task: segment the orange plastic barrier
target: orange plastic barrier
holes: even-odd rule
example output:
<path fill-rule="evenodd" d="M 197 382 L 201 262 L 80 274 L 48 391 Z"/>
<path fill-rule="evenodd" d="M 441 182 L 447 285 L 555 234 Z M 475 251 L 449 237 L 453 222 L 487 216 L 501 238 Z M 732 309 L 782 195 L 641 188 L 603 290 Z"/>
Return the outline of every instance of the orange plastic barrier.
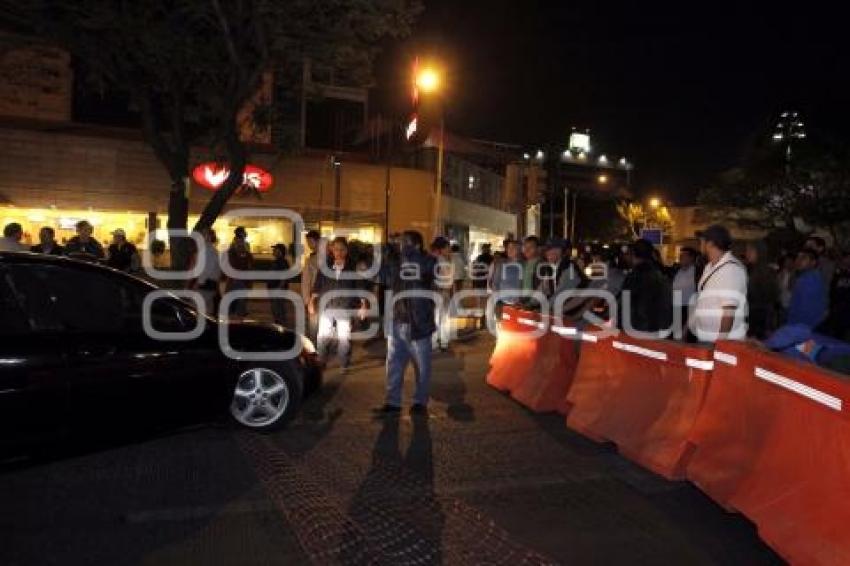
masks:
<path fill-rule="evenodd" d="M 556 411 L 566 415 L 567 407 L 566 395 L 572 383 L 579 356 L 579 342 L 581 335 L 574 326 L 562 324 L 547 316 L 540 320 L 548 331 L 535 341 L 535 354 L 532 364 L 524 369 L 524 377 L 511 391 L 511 397 L 535 412 L 545 412 Z"/>
<path fill-rule="evenodd" d="M 708 390 L 705 403 L 691 434 L 691 441 L 695 447 L 686 471 L 686 477 L 721 505 L 732 511 L 731 498 L 745 477 L 752 473 L 753 465 L 771 429 L 775 415 L 772 397 L 764 394 L 763 384 L 753 378 L 760 353 L 744 342 L 729 341 L 716 344 L 714 354 L 715 363 L 711 386 Z"/>
<path fill-rule="evenodd" d="M 696 450 L 687 474 L 700 486 L 720 492 L 730 506 L 742 512 L 756 524 L 763 540 L 793 564 L 850 564 L 850 536 L 846 533 L 850 522 L 850 385 L 847 378 L 780 355 L 753 350 L 745 345 L 718 344 L 716 355 L 736 364 L 731 373 L 737 383 L 720 393 L 712 391 L 694 435 Z M 715 467 L 724 464 L 736 467 L 738 473 L 721 475 Z M 733 412 L 741 414 L 730 423 L 720 423 Z M 715 384 L 723 382 L 718 374 Z"/>
<path fill-rule="evenodd" d="M 604 405 L 593 421 L 585 424 L 585 429 L 589 429 L 593 438 L 614 441 L 622 454 L 643 466 L 669 479 L 683 479 L 691 447 L 688 441 L 690 433 L 704 400 L 713 365 L 710 349 L 673 341 L 661 340 L 641 340 L 622 335 L 612 339 L 610 356 L 603 375 L 605 380 Z"/>
<path fill-rule="evenodd" d="M 612 371 L 611 360 L 613 353 L 612 338 L 600 338 L 595 341 L 582 341 L 578 362 L 572 384 L 567 393 L 567 426 L 583 435 L 600 442 L 607 440 L 597 434 L 595 423 L 604 416 L 612 381 L 616 377 Z"/>
<path fill-rule="evenodd" d="M 486 380 L 489 385 L 501 391 L 510 392 L 525 378 L 527 370 L 535 363 L 537 355 L 537 339 L 534 334 L 539 332 L 540 317 L 539 313 L 524 311 L 511 307 L 504 307 L 501 316 L 496 345 L 490 359 L 490 368 Z"/>

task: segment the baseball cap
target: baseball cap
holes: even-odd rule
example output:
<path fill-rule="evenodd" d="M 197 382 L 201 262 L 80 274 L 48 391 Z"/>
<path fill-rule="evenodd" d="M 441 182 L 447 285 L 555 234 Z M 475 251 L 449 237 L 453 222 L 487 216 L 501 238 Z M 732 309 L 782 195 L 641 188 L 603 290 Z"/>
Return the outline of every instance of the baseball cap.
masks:
<path fill-rule="evenodd" d="M 721 225 L 717 224 L 709 226 L 704 230 L 696 232 L 697 237 L 703 240 L 714 243 L 719 248 L 723 250 L 727 250 L 731 247 L 732 241 L 731 235 L 728 229 Z"/>

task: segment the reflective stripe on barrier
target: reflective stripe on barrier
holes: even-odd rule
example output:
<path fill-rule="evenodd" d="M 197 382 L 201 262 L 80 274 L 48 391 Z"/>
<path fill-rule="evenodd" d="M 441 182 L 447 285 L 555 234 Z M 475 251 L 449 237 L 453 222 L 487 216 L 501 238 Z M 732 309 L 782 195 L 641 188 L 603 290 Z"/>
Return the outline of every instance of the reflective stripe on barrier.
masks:
<path fill-rule="evenodd" d="M 614 340 L 612 344 L 615 349 L 626 351 L 646 357 L 652 358 L 664 361 L 666 361 L 667 357 L 666 353 L 646 348 L 632 344 L 625 343 L 615 340 Z"/>
<path fill-rule="evenodd" d="M 756 367 L 754 373 L 755 377 L 769 382 L 817 402 L 837 411 L 842 411 L 842 399 L 828 394 L 791 379 L 775 373 L 760 367 Z"/>
<path fill-rule="evenodd" d="M 595 384 L 597 398 L 602 402 L 593 418 L 580 423 L 580 431 L 596 439 L 606 439 L 616 443 L 620 452 L 641 465 L 671 479 L 684 477 L 685 467 L 691 451 L 689 436 L 704 399 L 713 366 L 709 349 L 679 342 L 659 340 L 643 340 L 622 336 L 611 341 L 611 351 L 604 366 L 596 368 L 593 379 L 605 382 Z M 568 420 L 568 426 L 574 426 L 577 422 Z M 579 376 L 584 368 L 580 359 Z"/>
<path fill-rule="evenodd" d="M 511 391 L 511 396 L 526 407 L 537 412 L 557 411 L 565 415 L 567 409 L 566 396 L 572 382 L 578 360 L 578 343 L 576 340 L 577 330 L 563 325 L 551 325 L 551 317 L 543 317 L 539 322 L 535 322 L 538 328 L 547 328 L 551 330 L 536 340 L 536 355 L 532 364 L 524 368 L 518 368 L 524 376 Z"/>

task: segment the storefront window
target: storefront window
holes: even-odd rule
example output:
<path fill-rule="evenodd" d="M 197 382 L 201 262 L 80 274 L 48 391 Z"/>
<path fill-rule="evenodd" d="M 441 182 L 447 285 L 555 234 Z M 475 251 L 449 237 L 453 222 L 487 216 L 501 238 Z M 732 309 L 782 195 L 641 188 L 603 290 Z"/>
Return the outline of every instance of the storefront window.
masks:
<path fill-rule="evenodd" d="M 23 244 L 30 246 L 39 243 L 38 235 L 41 228 L 48 226 L 54 228 L 56 240 L 63 245 L 76 234 L 76 223 L 81 220 L 88 220 L 94 228 L 94 237 L 103 244 L 109 244 L 112 240 L 111 232 L 119 228 L 125 230 L 128 240 L 142 248 L 146 247 L 147 224 L 147 213 L 104 211 L 98 211 L 83 209 L 36 208 L 20 208 L 12 206 L 1 206 L 0 211 L 0 225 L 16 222 L 22 225 L 24 232 Z"/>

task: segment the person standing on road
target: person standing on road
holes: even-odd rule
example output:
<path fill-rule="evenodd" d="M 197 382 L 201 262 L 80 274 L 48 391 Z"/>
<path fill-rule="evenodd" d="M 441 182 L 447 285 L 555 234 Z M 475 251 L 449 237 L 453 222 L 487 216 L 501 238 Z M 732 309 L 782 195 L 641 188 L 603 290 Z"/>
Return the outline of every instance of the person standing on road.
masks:
<path fill-rule="evenodd" d="M 32 252 L 37 253 L 60 256 L 65 254 L 65 248 L 57 243 L 55 239 L 55 232 L 53 228 L 48 226 L 40 228 L 39 235 L 39 239 L 40 243 L 31 248 Z"/>
<path fill-rule="evenodd" d="M 654 245 L 646 239 L 639 239 L 630 246 L 630 257 L 632 268 L 623 283 L 621 297 L 622 307 L 620 311 L 621 320 L 620 327 L 625 330 L 635 330 L 641 332 L 665 332 L 670 328 L 673 317 L 672 284 L 654 259 Z M 629 327 L 623 326 L 628 319 Z"/>
<path fill-rule="evenodd" d="M 481 253 L 476 257 L 471 266 L 470 273 L 470 277 L 472 281 L 472 286 L 476 293 L 476 307 L 482 312 L 478 322 L 480 329 L 486 329 L 486 316 L 485 309 L 487 301 L 488 282 L 489 282 L 491 270 L 494 261 L 494 257 L 491 251 L 491 243 L 483 244 Z"/>
<path fill-rule="evenodd" d="M 778 274 L 769 264 L 767 260 L 767 245 L 761 240 L 747 243 L 745 257 L 745 263 L 748 270 L 748 290 L 747 294 L 749 335 L 763 341 L 777 328 L 779 317 L 778 309 L 780 302 L 780 291 Z"/>
<path fill-rule="evenodd" d="M 451 253 L 449 258 L 452 264 L 453 291 L 457 292 L 463 289 L 464 283 L 466 276 L 466 261 L 460 246 L 457 243 L 450 246 Z"/>
<path fill-rule="evenodd" d="M 790 325 L 803 325 L 814 330 L 826 317 L 827 313 L 827 306 L 826 289 L 824 285 L 822 275 L 818 267 L 818 259 L 815 251 L 809 248 L 804 248 L 798 252 L 795 264 L 796 274 L 786 323 Z"/>
<path fill-rule="evenodd" d="M 422 235 L 415 231 L 405 231 L 402 236 L 401 256 L 398 260 L 383 265 L 380 275 L 383 284 L 391 293 L 386 306 L 391 310 L 391 328 L 387 329 L 386 389 L 385 404 L 374 411 L 379 416 L 399 415 L 401 409 L 404 374 L 409 363 L 413 362 L 416 381 L 411 413 L 415 415 L 427 415 L 427 408 L 430 396 L 432 336 L 437 330 L 435 317 L 434 288 L 437 257 L 425 253 Z"/>
<path fill-rule="evenodd" d="M 3 236 L 0 240 L 0 251 L 28 251 L 27 247 L 20 243 L 23 237 L 23 230 L 21 224 L 14 222 L 8 224 L 4 227 Z"/>
<path fill-rule="evenodd" d="M 274 297 L 270 299 L 270 306 L 273 319 L 275 323 L 284 326 L 288 326 L 289 318 L 288 313 L 290 301 L 286 299 Z M 272 246 L 274 258 L 272 270 L 282 272 L 290 269 L 290 264 L 287 258 L 287 248 L 285 244 L 279 243 Z M 268 280 L 267 287 L 270 290 L 287 290 L 289 286 L 289 279 Z"/>
<path fill-rule="evenodd" d="M 522 245 L 523 263 L 523 280 L 522 289 L 527 293 L 536 290 L 540 283 L 539 277 L 537 271 L 538 264 L 540 264 L 539 237 L 532 235 L 525 238 Z"/>
<path fill-rule="evenodd" d="M 75 257 L 90 261 L 102 260 L 105 254 L 102 246 L 96 239 L 92 237 L 93 231 L 93 226 L 86 220 L 80 220 L 76 225 L 77 235 L 71 238 L 66 245 L 66 254 L 70 257 Z"/>
<path fill-rule="evenodd" d="M 315 341 L 317 337 L 318 319 L 316 314 L 310 312 L 309 305 L 311 301 L 313 289 L 318 271 L 318 259 L 320 248 L 323 248 L 320 233 L 315 230 L 309 230 L 305 236 L 308 252 L 309 252 L 305 260 L 301 274 L 300 288 L 303 302 L 303 306 L 306 312 L 305 317 L 306 328 L 304 333 L 311 339 Z M 322 249 L 322 255 L 324 255 L 324 249 Z"/>
<path fill-rule="evenodd" d="M 435 311 L 435 321 L 438 331 L 433 338 L 433 348 L 439 348 L 442 352 L 447 350 L 451 339 L 452 329 L 451 307 L 454 285 L 453 264 L 450 257 L 450 243 L 445 237 L 437 236 L 431 246 L 431 252 L 435 260 L 435 286 L 442 299 L 441 304 L 437 305 Z"/>
<path fill-rule="evenodd" d="M 121 228 L 112 231 L 113 241 L 107 249 L 106 264 L 111 268 L 130 273 L 139 271 L 140 261 L 138 253 L 135 245 L 127 241 L 125 231 Z"/>
<path fill-rule="evenodd" d="M 692 297 L 696 294 L 696 290 L 698 279 L 698 275 L 696 261 L 699 253 L 694 248 L 688 247 L 683 247 L 679 253 L 679 264 L 672 282 L 672 291 L 681 293 L 682 335 L 683 339 L 687 341 L 695 341 L 695 337 L 688 330 L 689 305 Z"/>
<path fill-rule="evenodd" d="M 828 250 L 825 239 L 818 236 L 810 236 L 805 242 L 804 247 L 815 252 L 818 259 L 818 264 L 817 268 L 821 275 L 822 281 L 828 294 L 835 271 L 836 267 L 835 262 L 829 257 Z"/>
<path fill-rule="evenodd" d="M 692 326 L 699 342 L 715 342 L 722 339 L 729 340 L 745 340 L 747 333 L 746 310 L 746 301 L 748 281 L 746 267 L 731 253 L 732 241 L 730 233 L 723 225 L 713 225 L 698 233 L 703 251 L 708 260 L 697 287 L 697 301 L 692 320 Z"/>
<path fill-rule="evenodd" d="M 234 238 L 227 252 L 227 259 L 232 268 L 238 271 L 248 271 L 252 269 L 254 264 L 253 257 L 247 239 L 247 233 L 244 227 L 240 226 L 234 230 Z M 251 281 L 242 277 L 240 274 L 235 277 L 227 277 L 226 292 L 239 291 L 250 289 Z M 247 298 L 239 298 L 232 301 L 229 314 L 236 317 L 243 318 L 247 316 Z"/>
<path fill-rule="evenodd" d="M 203 259 L 203 269 L 197 278 L 192 279 L 187 282 L 187 289 L 198 291 L 203 298 L 205 311 L 208 315 L 217 318 L 220 299 L 220 290 L 219 286 L 222 275 L 219 253 L 216 249 L 217 238 L 214 230 L 208 228 L 201 231 L 203 238 L 203 243 L 200 249 L 194 249 L 190 260 L 189 269 L 193 270 L 202 255 Z"/>
<path fill-rule="evenodd" d="M 332 259 L 327 265 L 327 269 L 319 270 L 315 280 L 309 305 L 310 314 L 318 313 L 317 351 L 322 364 L 326 364 L 331 343 L 336 334 L 337 355 L 342 372 L 346 373 L 350 364 L 351 352 L 352 310 L 358 310 L 357 316 L 362 320 L 367 314 L 367 302 L 365 297 L 333 296 L 337 292 L 364 291 L 364 282 L 357 272 L 355 264 L 349 257 L 349 248 L 345 237 L 336 237 L 330 247 Z"/>

